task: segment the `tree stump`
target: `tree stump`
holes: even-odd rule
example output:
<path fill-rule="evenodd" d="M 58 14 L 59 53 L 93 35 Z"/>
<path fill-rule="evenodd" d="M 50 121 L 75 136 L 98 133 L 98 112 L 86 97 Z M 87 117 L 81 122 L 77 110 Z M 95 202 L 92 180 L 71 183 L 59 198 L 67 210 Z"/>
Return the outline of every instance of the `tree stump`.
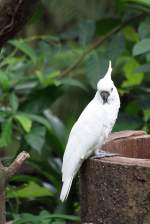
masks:
<path fill-rule="evenodd" d="M 80 172 L 80 192 L 81 214 L 81 223 L 108 224 L 150 224 L 150 135 L 148 135 L 142 131 L 125 131 L 123 132 L 113 133 L 103 147 L 103 149 L 120 154 L 120 156 L 98 159 L 91 158 L 84 163 Z"/>

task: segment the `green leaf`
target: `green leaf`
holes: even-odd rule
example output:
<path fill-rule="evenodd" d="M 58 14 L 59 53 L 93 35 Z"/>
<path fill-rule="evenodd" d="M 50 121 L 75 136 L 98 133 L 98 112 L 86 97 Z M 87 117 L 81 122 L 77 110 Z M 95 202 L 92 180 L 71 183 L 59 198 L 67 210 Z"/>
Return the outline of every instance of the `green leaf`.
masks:
<path fill-rule="evenodd" d="M 44 114 L 50 123 L 52 128 L 52 130 L 59 140 L 63 143 L 65 142 L 65 138 L 66 130 L 64 125 L 62 121 L 57 117 L 49 110 L 45 110 L 44 113 Z"/>
<path fill-rule="evenodd" d="M 76 216 L 72 215 L 59 214 L 55 213 L 56 214 L 51 214 L 47 211 L 43 210 L 39 215 L 34 215 L 29 213 L 25 213 L 17 215 L 15 215 L 15 219 L 14 224 L 24 224 L 28 223 L 37 224 L 54 224 L 63 224 L 67 223 L 65 221 L 79 222 L 80 220 L 80 218 Z"/>
<path fill-rule="evenodd" d="M 144 5 L 142 6 L 150 7 L 150 1 L 148 0 L 126 0 L 124 1 L 128 2 Z"/>
<path fill-rule="evenodd" d="M 39 153 L 41 153 L 41 150 L 43 146 L 45 141 L 45 137 L 46 131 L 45 127 L 41 126 L 39 126 L 32 128 L 32 129 L 30 133 L 26 135 L 26 140 L 29 145 Z"/>
<path fill-rule="evenodd" d="M 32 121 L 29 117 L 28 114 L 23 113 L 19 113 L 15 115 L 15 119 L 20 123 L 23 128 L 27 133 L 30 132 L 32 125 Z"/>
<path fill-rule="evenodd" d="M 70 86 L 78 87 L 86 91 L 87 91 L 87 89 L 85 85 L 80 81 L 72 78 L 65 78 L 60 80 L 61 84 L 67 85 Z"/>
<path fill-rule="evenodd" d="M 135 71 L 138 66 L 139 68 L 139 64 L 134 58 L 130 58 L 126 64 L 125 64 L 123 68 L 125 75 L 125 76 L 127 80 L 124 81 L 122 85 L 123 87 L 127 87 L 141 84 L 142 81 L 144 77 L 144 74 L 142 73 L 136 73 Z"/>
<path fill-rule="evenodd" d="M 35 215 L 28 213 L 24 213 L 20 215 L 15 215 L 15 221 L 14 219 L 13 224 L 28 224 L 26 223 L 31 224 L 41 224 L 39 223 L 43 224 L 39 217 Z"/>
<path fill-rule="evenodd" d="M 130 26 L 128 26 L 124 28 L 123 31 L 126 39 L 133 42 L 137 42 L 139 39 L 138 35 L 134 28 Z"/>
<path fill-rule="evenodd" d="M 39 213 L 42 215 L 40 216 L 44 218 L 42 219 L 46 219 L 44 220 L 48 219 L 63 220 L 70 221 L 74 221 L 79 222 L 80 220 L 80 218 L 76 216 L 71 215 L 59 214 L 55 213 L 57 214 L 51 214 L 47 212 L 46 211 L 44 215 L 44 212 Z"/>
<path fill-rule="evenodd" d="M 6 120 L 4 119 L 9 115 L 9 111 L 5 112 L 7 111 L 0 111 L 0 123 L 2 123 Z"/>
<path fill-rule="evenodd" d="M 36 76 L 37 74 L 38 79 L 44 88 L 45 87 L 52 85 L 56 84 L 55 85 L 59 84 L 58 80 L 55 79 L 58 78 L 60 75 L 60 71 L 56 71 L 58 70 L 54 71 L 50 73 L 45 75 L 46 74 L 44 74 L 40 71 L 36 71 Z"/>
<path fill-rule="evenodd" d="M 43 117 L 39 115 L 33 114 L 28 114 L 28 116 L 32 121 L 36 121 L 38 123 L 43 125 L 49 130 L 51 130 L 51 125 L 49 121 Z"/>
<path fill-rule="evenodd" d="M 150 64 L 144 64 L 140 66 L 135 69 L 136 74 L 137 73 L 142 73 L 140 72 L 146 73 L 150 73 Z"/>
<path fill-rule="evenodd" d="M 147 123 L 148 120 L 150 120 L 150 109 L 145 109 L 144 112 L 144 119 Z"/>
<path fill-rule="evenodd" d="M 12 141 L 12 121 L 13 120 L 9 119 L 7 120 L 6 120 L 2 126 L 2 130 L 0 140 L 0 147 L 5 147 L 11 143 Z"/>
<path fill-rule="evenodd" d="M 11 106 L 13 112 L 16 112 L 18 108 L 19 104 L 17 96 L 16 97 L 15 93 L 11 93 L 9 97 L 10 106 Z"/>
<path fill-rule="evenodd" d="M 146 20 L 141 22 L 139 27 L 138 30 L 139 34 L 142 39 L 147 38 L 149 38 L 150 36 L 150 19 L 149 18 L 147 19 Z"/>
<path fill-rule="evenodd" d="M 109 32 L 113 29 L 120 24 L 120 20 L 115 18 L 105 18 L 103 19 L 102 19 L 96 22 L 96 34 L 99 35 L 103 35 Z"/>
<path fill-rule="evenodd" d="M 10 198 L 32 198 L 48 196 L 52 196 L 54 194 L 51 192 L 46 188 L 37 184 L 36 182 L 30 181 L 26 186 L 20 189 L 15 189 L 15 191 L 10 189 L 7 193 L 7 197 Z"/>
<path fill-rule="evenodd" d="M 35 63 L 37 58 L 35 53 L 34 51 L 27 42 L 22 39 L 17 39 L 19 40 L 12 40 L 8 42 L 20 50 L 24 53 L 31 58 L 31 60 Z"/>
<path fill-rule="evenodd" d="M 0 87 L 5 90 L 9 89 L 10 85 L 11 85 L 10 80 L 9 80 L 6 72 L 2 70 L 0 70 Z"/>
<path fill-rule="evenodd" d="M 150 52 L 150 38 L 146 38 L 148 39 L 144 39 L 139 42 L 135 45 L 134 44 L 133 52 L 133 56 L 137 56 L 148 52 L 149 50 Z"/>
<path fill-rule="evenodd" d="M 34 88 L 38 86 L 38 81 L 37 80 L 35 81 L 28 81 L 21 84 L 18 84 L 15 86 L 15 90 L 18 91 L 25 93 L 23 92 L 29 92 L 33 90 L 34 89 L 36 89 Z"/>

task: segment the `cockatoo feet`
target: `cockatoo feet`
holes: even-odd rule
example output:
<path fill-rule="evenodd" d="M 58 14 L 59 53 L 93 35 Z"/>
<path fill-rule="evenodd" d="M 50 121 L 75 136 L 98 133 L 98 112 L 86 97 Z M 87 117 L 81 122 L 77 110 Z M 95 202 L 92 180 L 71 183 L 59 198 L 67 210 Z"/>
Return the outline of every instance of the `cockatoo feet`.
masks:
<path fill-rule="evenodd" d="M 94 158 L 99 158 L 110 157 L 116 156 L 120 155 L 116 153 L 112 153 L 102 150 L 96 150 L 95 153 L 95 155 L 91 157 Z"/>

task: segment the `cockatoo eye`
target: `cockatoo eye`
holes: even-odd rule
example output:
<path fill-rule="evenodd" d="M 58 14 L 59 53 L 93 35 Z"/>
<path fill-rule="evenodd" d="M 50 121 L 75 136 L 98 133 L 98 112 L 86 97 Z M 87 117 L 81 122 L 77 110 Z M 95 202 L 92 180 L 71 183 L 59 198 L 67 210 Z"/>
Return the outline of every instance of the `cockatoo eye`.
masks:
<path fill-rule="evenodd" d="M 111 89 L 111 93 L 113 90 L 113 86 Z"/>

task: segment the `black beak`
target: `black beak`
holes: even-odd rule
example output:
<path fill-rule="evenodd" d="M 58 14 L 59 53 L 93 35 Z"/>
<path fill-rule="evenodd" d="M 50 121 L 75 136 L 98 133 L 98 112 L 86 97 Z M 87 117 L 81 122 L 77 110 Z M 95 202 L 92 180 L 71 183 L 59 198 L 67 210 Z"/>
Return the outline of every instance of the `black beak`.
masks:
<path fill-rule="evenodd" d="M 106 91 L 102 91 L 100 94 L 103 100 L 103 103 L 106 103 L 110 94 L 110 93 Z"/>

